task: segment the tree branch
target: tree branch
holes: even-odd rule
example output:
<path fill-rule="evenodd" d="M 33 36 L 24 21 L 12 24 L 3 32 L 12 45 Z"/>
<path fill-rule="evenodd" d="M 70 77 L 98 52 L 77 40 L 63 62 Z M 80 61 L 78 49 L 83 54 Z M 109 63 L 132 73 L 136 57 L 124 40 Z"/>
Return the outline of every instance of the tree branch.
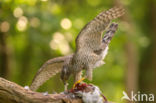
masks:
<path fill-rule="evenodd" d="M 30 90 L 28 90 L 20 86 L 15 83 L 9 81 L 2 78 L 0 78 L 0 103 L 82 103 L 82 100 L 79 98 L 71 98 L 65 94 L 53 94 L 43 95 L 43 93 L 35 92 L 34 92 Z M 104 102 L 107 103 L 112 103 L 110 102 Z"/>

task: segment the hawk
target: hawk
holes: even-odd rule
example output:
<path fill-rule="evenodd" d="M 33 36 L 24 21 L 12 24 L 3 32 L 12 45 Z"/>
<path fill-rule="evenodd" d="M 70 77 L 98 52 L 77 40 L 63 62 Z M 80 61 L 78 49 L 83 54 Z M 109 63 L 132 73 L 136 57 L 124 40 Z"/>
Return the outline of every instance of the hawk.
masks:
<path fill-rule="evenodd" d="M 75 82 L 81 79 L 82 71 L 82 70 L 86 70 L 86 72 L 85 76 L 88 80 L 92 80 L 92 75 L 93 69 L 104 64 L 103 58 L 104 59 L 107 53 L 108 49 L 108 45 L 114 35 L 114 34 L 118 27 L 118 24 L 114 23 L 112 23 L 109 27 L 111 20 L 115 19 L 123 15 L 124 13 L 124 9 L 120 7 L 115 7 L 103 12 L 102 12 L 98 15 L 91 21 L 86 25 L 84 27 L 80 32 L 77 37 L 76 40 L 76 49 L 75 53 L 72 54 L 67 56 L 59 57 L 52 59 L 48 60 L 39 70 L 35 76 L 30 87 L 30 89 L 35 91 L 37 89 L 46 81 L 56 74 L 60 72 L 61 72 L 61 78 L 65 86 L 66 84 L 67 86 L 67 80 L 69 79 L 70 75 L 73 75 L 74 76 L 74 80 Z M 103 38 L 102 35 L 104 31 L 108 26 L 108 29 L 105 34 Z"/>

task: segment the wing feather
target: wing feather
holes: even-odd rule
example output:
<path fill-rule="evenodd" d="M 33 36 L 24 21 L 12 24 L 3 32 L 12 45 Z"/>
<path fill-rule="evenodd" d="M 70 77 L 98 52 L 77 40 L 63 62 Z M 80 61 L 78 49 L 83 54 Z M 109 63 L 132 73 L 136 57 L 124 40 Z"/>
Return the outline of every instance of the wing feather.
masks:
<path fill-rule="evenodd" d="M 49 60 L 43 64 L 43 65 L 36 74 L 34 78 L 30 87 L 30 89 L 34 91 L 36 90 L 45 82 L 58 73 L 61 72 L 62 68 L 64 64 L 68 59 L 72 57 L 72 55 L 68 55 L 70 56 L 59 57 L 52 59 Z"/>
<path fill-rule="evenodd" d="M 98 15 L 83 28 L 79 34 L 76 39 L 76 49 L 77 49 L 76 51 L 80 50 L 79 49 L 87 47 L 88 49 L 88 47 L 92 48 L 96 48 L 94 47 L 98 45 L 97 44 L 100 44 L 102 39 L 102 33 L 109 24 L 112 19 L 115 19 L 123 15 L 124 13 L 124 9 L 120 7 L 115 7 L 110 9 L 106 11 L 101 12 L 99 15 Z M 94 45 L 93 45 L 93 41 L 94 43 L 98 43 Z"/>

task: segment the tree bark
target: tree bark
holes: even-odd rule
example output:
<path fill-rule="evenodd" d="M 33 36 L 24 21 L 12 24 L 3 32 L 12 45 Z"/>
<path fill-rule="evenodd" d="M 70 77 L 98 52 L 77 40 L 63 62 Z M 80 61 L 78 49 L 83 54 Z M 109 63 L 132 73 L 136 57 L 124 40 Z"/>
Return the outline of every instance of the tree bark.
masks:
<path fill-rule="evenodd" d="M 82 103 L 82 102 L 81 98 L 72 98 L 68 96 L 65 94 L 51 94 L 43 95 L 43 93 L 35 92 L 32 91 L 24 88 L 20 86 L 15 83 L 8 81 L 2 78 L 0 78 L 0 103 Z M 113 103 L 111 102 L 103 102 L 106 103 Z"/>

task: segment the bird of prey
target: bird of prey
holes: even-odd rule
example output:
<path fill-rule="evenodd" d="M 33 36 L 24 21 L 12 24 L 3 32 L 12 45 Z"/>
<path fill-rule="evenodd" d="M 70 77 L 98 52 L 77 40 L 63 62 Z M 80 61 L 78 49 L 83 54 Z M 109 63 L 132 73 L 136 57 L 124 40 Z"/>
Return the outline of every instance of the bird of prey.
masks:
<path fill-rule="evenodd" d="M 93 69 L 104 64 L 103 60 L 105 57 L 107 53 L 108 49 L 108 45 L 110 42 L 114 34 L 117 29 L 118 25 L 116 23 L 112 23 L 109 27 L 111 20 L 115 19 L 123 15 L 124 13 L 124 9 L 120 7 L 115 7 L 103 12 L 102 12 L 98 15 L 83 28 L 78 35 L 76 39 L 76 49 L 75 53 L 72 54 L 67 56 L 61 57 L 56 58 L 48 60 L 39 70 L 35 76 L 30 87 L 30 89 L 35 91 L 40 86 L 46 81 L 53 76 L 58 73 L 61 72 L 61 78 L 65 86 L 67 83 L 67 81 L 72 73 L 73 77 L 74 75 L 74 80 L 75 82 L 81 79 L 82 70 L 86 70 L 86 74 L 85 76 L 88 80 L 92 80 L 92 73 Z M 108 29 L 105 34 L 103 38 L 102 35 L 104 31 L 108 26 Z"/>

